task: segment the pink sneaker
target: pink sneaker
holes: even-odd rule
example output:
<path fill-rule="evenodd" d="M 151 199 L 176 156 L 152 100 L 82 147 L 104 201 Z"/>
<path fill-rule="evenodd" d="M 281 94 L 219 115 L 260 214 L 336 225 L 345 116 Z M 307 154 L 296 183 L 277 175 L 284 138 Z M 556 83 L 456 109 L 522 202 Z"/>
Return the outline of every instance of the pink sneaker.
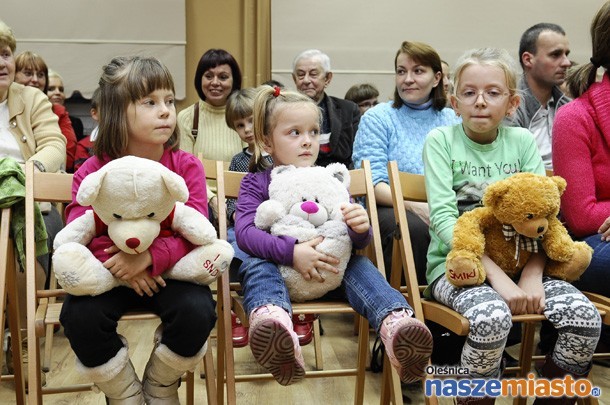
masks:
<path fill-rule="evenodd" d="M 431 333 L 424 323 L 414 318 L 410 317 L 403 309 L 399 311 L 394 311 L 383 320 L 380 332 L 381 339 L 385 346 L 386 352 L 391 363 L 397 370 L 401 381 L 405 383 L 410 383 L 418 381 L 422 379 L 427 365 L 432 352 L 433 340 Z"/>
<path fill-rule="evenodd" d="M 290 315 L 283 309 L 274 305 L 266 305 L 256 309 L 251 313 L 249 321 L 250 325 L 249 337 L 251 350 L 258 363 L 273 374 L 274 378 L 282 385 L 289 385 L 302 379 L 305 374 L 304 363 L 297 335 L 293 330 L 293 326 Z"/>

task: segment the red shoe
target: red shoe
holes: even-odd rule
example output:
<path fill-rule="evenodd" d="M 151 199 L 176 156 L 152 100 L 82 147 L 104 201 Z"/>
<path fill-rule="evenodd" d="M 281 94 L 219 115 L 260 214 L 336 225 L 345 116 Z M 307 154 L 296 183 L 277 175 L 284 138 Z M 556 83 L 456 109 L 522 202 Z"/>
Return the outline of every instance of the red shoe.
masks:
<path fill-rule="evenodd" d="M 231 314 L 232 326 L 232 340 L 234 348 L 238 348 L 243 347 L 248 345 L 248 328 L 243 326 L 240 320 L 232 310 Z"/>
<path fill-rule="evenodd" d="M 318 315 L 316 314 L 293 314 L 292 318 L 293 324 L 293 330 L 297 335 L 299 340 L 299 344 L 302 346 L 308 345 L 313 339 L 313 322 L 317 319 Z"/>

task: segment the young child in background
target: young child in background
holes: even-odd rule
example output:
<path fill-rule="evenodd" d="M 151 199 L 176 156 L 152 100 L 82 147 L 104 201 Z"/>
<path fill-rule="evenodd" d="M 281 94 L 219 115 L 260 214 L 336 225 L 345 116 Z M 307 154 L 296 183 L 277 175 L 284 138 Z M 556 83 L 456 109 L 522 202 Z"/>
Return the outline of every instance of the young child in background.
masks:
<path fill-rule="evenodd" d="M 66 296 L 60 318 L 70 344 L 76 355 L 79 374 L 92 381 L 106 396 L 110 404 L 123 403 L 178 403 L 177 391 L 181 376 L 200 362 L 206 351 L 206 341 L 216 321 L 215 303 L 209 287 L 175 280 L 163 280 L 160 275 L 193 249 L 193 245 L 180 236 L 172 235 L 157 238 L 147 251 L 132 255 L 121 252 L 106 235 L 93 239 L 88 247 L 114 276 L 128 282 L 130 287 L 118 287 L 97 296 Z M 95 155 L 86 161 L 74 176 L 72 192 L 74 198 L 84 177 L 98 170 L 111 160 L 129 155 L 155 160 L 183 177 L 189 190 L 189 198 L 186 204 L 207 216 L 207 202 L 203 166 L 196 157 L 179 149 L 179 135 L 177 130 L 173 79 L 168 69 L 155 58 L 114 58 L 104 69 L 100 80 L 99 107 L 99 132 L 94 144 Z M 116 331 L 118 321 L 125 312 L 137 309 L 152 310 L 160 316 L 163 328 L 159 337 L 155 332 L 155 345 L 141 383 L 129 358 L 127 343 Z M 82 215 L 89 208 L 81 206 L 74 200 L 66 209 L 67 223 Z"/>
<path fill-rule="evenodd" d="M 93 143 L 97 137 L 99 129 L 99 125 L 97 125 L 92 131 L 90 135 L 86 136 L 77 142 L 74 164 L 74 171 L 76 172 L 88 158 L 94 155 L 93 150 Z M 99 95 L 99 87 L 94 92 L 91 99 L 90 115 L 97 124 L 99 121 L 98 115 Z"/>
<path fill-rule="evenodd" d="M 271 373 L 280 384 L 287 385 L 299 381 L 305 374 L 302 354 L 291 320 L 291 305 L 286 286 L 278 268 L 279 264 L 292 266 L 307 280 L 314 279 L 322 282 L 318 269 L 336 272 L 337 259 L 317 252 L 314 247 L 322 241 L 322 237 L 299 244 L 293 237 L 275 236 L 256 228 L 254 221 L 257 207 L 268 198 L 271 168 L 262 171 L 248 173 L 242 181 L 236 211 L 235 233 L 239 247 L 251 256 L 245 260 L 239 271 L 244 295 L 244 304 L 250 325 L 250 346 L 256 360 Z M 402 381 L 411 382 L 421 379 L 432 350 L 432 337 L 426 325 L 412 317 L 413 312 L 401 293 L 391 288 L 376 267 L 365 257 L 353 255 L 348 264 L 341 287 L 350 305 L 369 320 L 372 327 L 379 332 L 392 365 L 397 369 Z M 254 104 L 254 125 L 255 147 L 253 159 L 255 168 L 263 161 L 263 150 L 270 154 L 275 165 L 290 165 L 305 167 L 314 165 L 319 151 L 320 111 L 312 100 L 304 95 L 269 87 L 259 91 Z M 344 204 L 342 211 L 354 248 L 362 248 L 369 243 L 371 236 L 369 219 L 365 209 L 357 204 Z"/>
<path fill-rule="evenodd" d="M 552 354 L 547 357 L 543 371 L 546 378 L 552 379 L 568 374 L 583 378 L 590 370 L 593 351 L 599 337 L 601 320 L 593 304 L 579 291 L 569 283 L 541 276 L 547 259 L 543 252 L 532 255 L 518 280 L 512 280 L 485 255 L 482 260 L 487 274 L 486 283 L 476 287 L 456 288 L 445 278 L 445 261 L 452 245 L 453 228 L 459 215 L 480 205 L 485 187 L 495 181 L 508 177 L 516 172 L 532 172 L 544 175 L 545 169 L 532 134 L 527 129 L 501 126 L 502 120 L 515 111 L 519 104 L 516 86 L 515 63 L 505 50 L 483 48 L 466 52 L 457 63 L 454 80 L 454 94 L 450 99 L 455 112 L 462 116 L 462 124 L 438 128 L 430 132 L 424 146 L 425 179 L 431 217 L 427 279 L 430 287 L 426 293 L 465 316 L 470 321 L 470 331 L 462 351 L 460 365 L 468 369 L 472 378 L 500 378 L 502 372 L 501 361 L 508 334 L 512 324 L 512 315 L 531 313 L 544 314 L 559 332 L 559 338 Z M 457 404 L 493 404 L 495 398 L 477 398 L 459 397 Z M 513 167 L 509 174 L 502 167 Z"/>

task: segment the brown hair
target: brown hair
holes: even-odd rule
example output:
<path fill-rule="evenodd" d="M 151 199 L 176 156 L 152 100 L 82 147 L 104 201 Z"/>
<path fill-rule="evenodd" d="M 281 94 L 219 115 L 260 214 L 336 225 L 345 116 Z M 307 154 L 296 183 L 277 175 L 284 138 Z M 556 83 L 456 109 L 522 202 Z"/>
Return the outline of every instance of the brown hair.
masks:
<path fill-rule="evenodd" d="M 567 85 L 568 90 L 572 97 L 578 97 L 584 93 L 595 81 L 598 67 L 602 67 L 607 70 L 610 69 L 610 1 L 607 1 L 598 11 L 591 24 L 590 30 L 592 41 L 592 56 L 589 62 L 568 70 Z"/>
<path fill-rule="evenodd" d="M 403 53 L 407 55 L 417 63 L 431 68 L 435 74 L 440 72 L 442 76 L 442 68 L 440 56 L 431 46 L 421 42 L 416 42 L 404 41 L 395 56 L 394 66 L 395 72 L 397 68 L 397 60 L 399 55 Z M 432 107 L 437 110 L 442 110 L 447 105 L 447 98 L 443 86 L 440 82 L 437 86 L 432 89 L 430 96 L 432 100 Z M 395 88 L 393 107 L 399 109 L 404 103 L 399 94 L 398 90 Z"/>
<path fill-rule="evenodd" d="M 129 138 L 127 111 L 129 105 L 159 89 L 166 89 L 174 92 L 174 83 L 171 74 L 165 65 L 156 58 L 136 56 L 132 57 L 116 57 L 108 64 L 103 67 L 103 72 L 99 82 L 99 103 L 98 107 L 99 119 L 99 129 L 98 136 L 94 144 L 94 154 L 101 159 L 106 156 L 112 159 L 121 157 L 127 149 Z M 177 125 L 165 145 L 165 148 L 178 149 L 180 139 Z"/>
<path fill-rule="evenodd" d="M 228 127 L 234 130 L 236 130 L 234 125 L 236 120 L 237 120 L 249 117 L 253 115 L 254 99 L 259 89 L 255 88 L 246 88 L 244 89 L 238 90 L 232 93 L 227 100 L 225 112 L 225 119 Z"/>
<path fill-rule="evenodd" d="M 266 161 L 263 157 L 263 153 L 267 137 L 271 136 L 277 124 L 277 119 L 273 117 L 276 111 L 290 103 L 306 103 L 318 111 L 320 123 L 322 118 L 320 110 L 311 98 L 298 92 L 281 90 L 277 87 L 262 86 L 254 101 L 253 121 L 254 143 L 254 152 L 250 161 L 249 172 L 256 172 L 266 169 L 268 165 Z"/>
<path fill-rule="evenodd" d="M 39 72 L 43 72 L 45 77 L 45 85 L 43 91 L 46 94 L 48 90 L 48 81 L 49 76 L 48 72 L 48 68 L 43 58 L 37 54 L 30 51 L 24 51 L 15 57 L 15 67 L 16 73 L 26 69 L 34 70 Z"/>

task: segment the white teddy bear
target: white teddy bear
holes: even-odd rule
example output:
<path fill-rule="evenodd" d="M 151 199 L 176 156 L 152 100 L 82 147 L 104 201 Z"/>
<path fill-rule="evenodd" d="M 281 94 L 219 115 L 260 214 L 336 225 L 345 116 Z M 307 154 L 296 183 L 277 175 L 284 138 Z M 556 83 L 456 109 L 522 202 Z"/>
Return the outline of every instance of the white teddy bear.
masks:
<path fill-rule="evenodd" d="M 203 214 L 184 204 L 188 199 L 188 189 L 183 178 L 157 162 L 132 156 L 127 156 L 110 162 L 97 171 L 86 176 L 81 183 L 76 198 L 79 204 L 93 208 L 67 225 L 56 237 L 54 243 L 53 266 L 58 281 L 67 292 L 73 295 L 99 295 L 119 285 L 128 285 L 112 275 L 86 246 L 97 236 L 106 233 L 119 249 L 131 255 L 147 250 L 161 232 L 165 235 L 179 234 L 192 243 L 198 246 L 176 263 L 175 267 L 163 273 L 163 277 L 206 285 L 218 278 L 229 265 L 233 257 L 233 248 L 225 241 L 217 239 L 215 229 Z"/>
<path fill-rule="evenodd" d="M 350 181 L 349 172 L 343 164 L 334 163 L 325 167 L 311 167 L 297 168 L 293 166 L 278 166 L 272 170 L 269 188 L 269 199 L 258 206 L 255 218 L 255 225 L 260 229 L 269 231 L 274 235 L 282 235 L 294 237 L 300 242 L 311 240 L 321 235 L 325 239 L 315 247 L 317 251 L 339 258 L 340 263 L 336 266 L 340 272 L 337 274 L 324 270 L 319 271 L 325 282 L 304 279 L 300 273 L 288 266 L 278 266 L 285 281 L 291 299 L 296 302 L 300 302 L 317 298 L 340 286 L 346 267 L 351 255 L 352 245 L 340 208 L 342 204 L 349 203 L 350 198 L 348 190 Z"/>

